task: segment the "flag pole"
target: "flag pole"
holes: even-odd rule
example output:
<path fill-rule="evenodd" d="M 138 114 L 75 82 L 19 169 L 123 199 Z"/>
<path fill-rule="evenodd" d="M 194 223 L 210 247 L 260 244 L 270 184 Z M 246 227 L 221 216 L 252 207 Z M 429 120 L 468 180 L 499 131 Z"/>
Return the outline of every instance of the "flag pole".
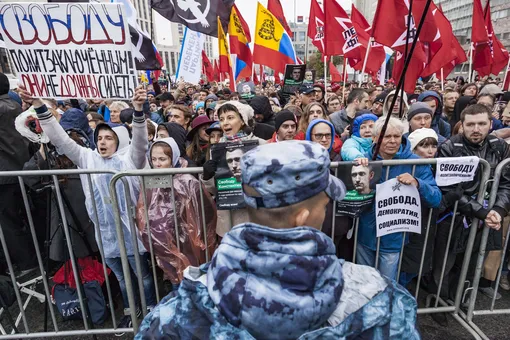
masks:
<path fill-rule="evenodd" d="M 445 69 L 441 68 L 441 90 L 444 91 L 444 70 Z"/>
<path fill-rule="evenodd" d="M 406 43 L 405 48 L 404 58 L 404 62 L 407 62 L 408 56 L 409 39 L 410 33 L 410 28 L 412 16 L 413 0 L 410 0 L 409 5 L 409 9 L 407 21 Z M 402 79 L 401 96 L 401 101 L 399 109 L 399 118 L 402 119 L 404 114 L 404 107 L 406 104 L 404 101 L 405 95 L 404 97 L 405 89 L 405 74 L 406 73 L 402 72 L 401 79 Z M 398 96 L 398 90 L 395 95 Z M 416 36 L 413 40 L 414 43 L 414 39 L 417 39 Z M 389 114 L 390 116 L 391 114 L 391 110 Z"/>
<path fill-rule="evenodd" d="M 360 81 L 359 79 L 358 87 L 362 87 L 361 86 L 363 79 L 367 62 L 368 57 L 370 49 L 372 43 L 373 37 L 370 37 L 367 48 L 364 60 L 363 65 L 360 76 Z"/>
<path fill-rule="evenodd" d="M 342 99 L 342 105 L 344 105 L 345 101 L 345 90 L 347 74 L 347 59 L 344 55 L 343 72 L 343 82 Z"/>
<path fill-rule="evenodd" d="M 509 63 L 508 61 L 507 67 L 505 71 L 504 79 L 502 85 L 502 90 L 505 91 L 504 87 L 507 79 L 508 74 L 510 67 L 510 57 L 509 59 Z M 508 89 L 507 90 L 508 92 Z"/>
<path fill-rule="evenodd" d="M 470 51 L 469 64 L 469 68 L 468 83 L 471 83 L 472 79 L 472 67 L 473 51 L 473 47 L 471 43 L 470 44 Z"/>
<path fill-rule="evenodd" d="M 327 86 L 327 57 L 328 56 L 324 55 L 324 88 L 326 92 Z"/>
<path fill-rule="evenodd" d="M 404 84 L 404 79 L 413 54 L 416 47 L 417 41 L 425 21 L 426 15 L 430 7 L 432 0 L 427 0 L 425 5 L 424 10 L 417 29 L 416 34 L 410 49 L 409 54 L 405 61 L 405 62 L 395 93 L 398 93 L 400 89 Z M 378 138 L 373 155 L 372 160 L 376 160 L 380 149 L 381 143 L 386 131 L 391 115 L 392 114 L 388 114 L 385 121 Z M 389 110 L 391 112 L 396 102 L 397 96 L 396 94 L 392 99 Z"/>

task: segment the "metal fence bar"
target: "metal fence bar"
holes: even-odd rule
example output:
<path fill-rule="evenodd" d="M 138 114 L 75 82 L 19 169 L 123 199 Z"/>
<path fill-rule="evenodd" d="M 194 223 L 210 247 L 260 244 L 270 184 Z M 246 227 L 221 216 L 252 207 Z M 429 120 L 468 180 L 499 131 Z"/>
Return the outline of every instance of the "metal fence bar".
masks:
<path fill-rule="evenodd" d="M 472 323 L 473 313 L 475 305 L 479 283 L 482 273 L 485 256 L 486 248 L 490 227 L 484 226 L 480 243 L 479 255 L 477 259 L 476 268 L 473 281 L 473 288 L 467 313 L 467 319 L 468 323 Z M 500 182 L 502 172 L 510 163 L 510 159 L 506 159 L 498 164 L 494 172 L 493 182 L 490 193 L 488 205 L 489 209 L 493 207 L 496 201 L 498 189 Z M 498 281 L 500 278 L 501 271 L 498 270 Z M 495 297 L 497 293 L 497 287 L 494 296 Z M 502 220 L 503 223 L 504 216 L 501 216 Z M 494 306 L 494 301 L 492 301 L 492 306 Z M 505 254 L 503 251 L 503 259 Z M 500 268 L 503 263 L 502 261 Z M 505 247 L 506 249 L 506 242 Z"/>
<path fill-rule="evenodd" d="M 109 188 L 113 209 L 119 248 L 121 257 L 121 262 L 123 270 L 130 312 L 133 329 L 138 329 L 139 323 L 136 314 L 136 302 L 134 294 L 133 285 L 131 279 L 130 264 L 127 255 L 127 250 L 126 250 L 124 233 L 122 229 L 122 222 L 120 214 L 120 209 L 116 186 L 118 179 L 122 178 L 125 175 L 121 172 L 116 174 L 111 178 Z"/>
<path fill-rule="evenodd" d="M 86 296 L 83 295 L 84 291 L 82 286 L 81 277 L 80 273 L 78 272 L 78 268 L 76 260 L 74 256 L 73 251 L 70 234 L 69 232 L 67 218 L 66 216 L 59 184 L 58 180 L 57 175 L 52 175 L 52 179 L 55 186 L 55 192 L 57 199 L 58 208 L 60 212 L 65 236 L 67 240 L 67 245 L 70 257 L 73 272 L 77 288 L 76 290 L 79 298 L 80 307 L 82 312 L 82 317 L 85 330 L 89 329 L 87 318 L 88 305 L 83 302 L 86 301 Z M 37 250 L 36 253 L 40 253 Z M 52 311 L 52 308 L 49 309 Z M 52 316 L 53 318 L 53 311 Z"/>
<path fill-rule="evenodd" d="M 332 205 L 332 222 L 331 239 L 333 240 L 333 244 L 335 241 L 335 236 L 336 218 L 336 201 L 333 200 Z M 335 177 L 338 177 L 338 166 L 335 170 Z"/>
<path fill-rule="evenodd" d="M 200 195 L 201 207 L 202 220 L 201 222 L 203 227 L 204 239 L 205 250 L 206 262 L 210 262 L 210 256 L 208 246 L 207 224 L 205 215 L 205 211 L 203 191 L 203 186 L 201 182 L 199 184 L 199 191 Z"/>
<path fill-rule="evenodd" d="M 96 238 L 102 263 L 103 271 L 104 276 L 107 290 L 110 312 L 112 319 L 113 325 L 117 324 L 116 320 L 114 307 L 113 300 L 113 296 L 111 290 L 110 282 L 104 254 L 104 249 L 102 241 L 102 237 L 96 201 L 95 202 L 92 184 L 91 173 L 86 174 L 88 187 L 94 213 L 93 219 L 95 230 L 98 236 Z"/>
<path fill-rule="evenodd" d="M 381 237 L 376 237 L 377 239 L 376 251 L 375 258 L 375 264 L 374 268 L 378 269 L 379 261 L 380 247 Z M 387 165 L 386 170 L 385 181 L 388 181 L 389 177 L 390 169 L 391 169 L 391 165 Z M 383 166 L 385 166 L 384 162 L 383 161 Z M 398 282 L 398 278 L 396 278 L 397 280 Z"/>
<path fill-rule="evenodd" d="M 51 301 L 51 297 L 48 282 L 47 274 L 44 267 L 42 257 L 41 255 L 36 233 L 32 214 L 30 209 L 30 205 L 23 178 L 19 175 L 18 179 L 26 212 L 33 244 L 36 255 L 39 268 L 47 301 L 50 314 L 55 331 L 58 331 L 58 328 L 54 311 L 50 303 Z M 49 256 L 49 254 L 46 255 Z"/>
<path fill-rule="evenodd" d="M 455 302 L 456 312 L 454 315 L 458 313 L 460 309 L 460 305 L 462 296 L 462 292 L 468 269 L 471 255 L 473 250 L 476 235 L 478 227 L 479 220 L 477 218 L 473 218 L 471 227 L 462 266 L 455 298 Z M 484 198 L 484 194 L 486 190 L 488 181 L 490 176 L 490 166 L 488 162 L 484 159 L 480 159 L 479 162 L 483 167 L 481 174 L 480 185 L 477 197 L 477 201 L 481 204 L 483 204 Z"/>
<path fill-rule="evenodd" d="M 156 300 L 158 304 L 160 300 L 159 288 L 157 282 L 157 270 L 155 258 L 155 254 L 153 248 L 152 238 L 152 234 L 149 221 L 148 207 L 147 202 L 146 191 L 146 187 L 145 183 L 146 177 L 142 175 L 141 188 L 141 194 L 144 207 L 144 214 L 146 225 L 145 225 L 148 237 L 150 255 L 153 275 L 155 286 Z"/>
<path fill-rule="evenodd" d="M 353 258 L 352 262 L 355 263 L 356 263 L 356 258 L 357 242 L 359 223 L 359 217 L 358 217 L 353 220 L 354 227 L 354 239 L 353 254 Z"/>
<path fill-rule="evenodd" d="M 424 244 L 420 261 L 420 266 L 418 275 L 417 280 L 417 282 L 415 294 L 415 299 L 418 300 L 419 293 L 420 289 L 420 283 L 423 272 L 423 267 L 427 249 L 428 239 L 430 233 L 432 218 L 433 208 L 429 208 L 429 214 L 427 227 L 425 235 Z"/>
<path fill-rule="evenodd" d="M 144 317 L 147 313 L 147 308 L 145 292 L 144 288 L 143 277 L 141 267 L 140 250 L 138 244 L 138 240 L 136 227 L 134 224 L 134 220 L 136 217 L 135 208 L 132 203 L 131 198 L 131 192 L 129 183 L 126 177 L 120 178 L 124 186 L 124 196 L 126 204 L 126 210 L 128 214 L 128 218 L 129 228 L 133 250 L 133 257 L 135 261 L 135 268 L 138 284 L 140 301 L 141 305 L 142 313 Z"/>
<path fill-rule="evenodd" d="M 490 311 L 494 310 L 495 303 L 497 294 L 498 293 L 499 285 L 505 260 L 505 256 L 507 251 L 508 245 L 508 240 L 510 236 L 510 227 L 508 227 L 506 235 L 504 245 L 502 252 L 500 261 L 500 265 L 498 269 L 497 277 L 495 283 L 495 293 L 491 302 L 491 304 Z"/>

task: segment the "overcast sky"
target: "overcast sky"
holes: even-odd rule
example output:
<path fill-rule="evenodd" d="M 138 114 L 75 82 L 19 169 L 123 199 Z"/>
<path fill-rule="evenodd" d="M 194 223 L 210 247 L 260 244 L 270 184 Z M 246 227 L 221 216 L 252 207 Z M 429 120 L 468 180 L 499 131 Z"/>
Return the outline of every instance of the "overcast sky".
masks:
<path fill-rule="evenodd" d="M 308 18 L 310 9 L 311 0 L 280 0 L 286 17 L 288 21 L 294 21 L 294 13 L 298 16 L 304 16 L 305 20 Z M 255 26 L 257 2 L 256 0 L 237 0 L 236 4 L 244 18 L 250 27 L 250 31 L 253 39 L 253 33 Z M 167 21 L 157 14 L 153 15 L 156 19 L 156 23 L 158 40 L 161 43 L 164 32 L 169 32 L 170 27 Z M 350 10 L 352 2 L 351 0 L 337 0 L 345 10 Z M 260 1 L 267 9 L 267 4 L 268 0 L 262 0 Z M 171 38 L 167 38 L 167 40 Z"/>

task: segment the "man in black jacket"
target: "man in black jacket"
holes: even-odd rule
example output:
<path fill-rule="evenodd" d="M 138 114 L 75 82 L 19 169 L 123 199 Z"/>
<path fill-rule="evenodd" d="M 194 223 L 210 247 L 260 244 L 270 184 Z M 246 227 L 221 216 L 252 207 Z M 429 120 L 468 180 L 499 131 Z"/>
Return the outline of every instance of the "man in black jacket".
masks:
<path fill-rule="evenodd" d="M 507 215 L 510 208 L 510 172 L 504 171 L 499 185 L 497 198 L 493 207 L 486 208 L 476 200 L 480 184 L 480 169 L 478 174 L 472 182 L 441 188 L 443 192 L 443 201 L 445 210 L 439 215 L 435 249 L 434 270 L 434 280 L 437 284 L 440 278 L 455 202 L 458 198 L 457 213 L 445 273 L 445 285 L 442 289 L 442 295 L 453 294 L 456 287 L 456 282 L 448 282 L 448 274 L 454 266 L 456 261 L 460 264 L 464 256 L 471 223 L 476 218 L 492 229 L 487 246 L 487 251 L 501 249 L 502 237 L 500 229 L 503 218 Z M 491 113 L 484 105 L 476 104 L 463 110 L 461 117 L 463 133 L 455 136 L 440 146 L 439 157 L 451 157 L 476 156 L 489 162 L 491 169 L 491 175 L 498 164 L 503 160 L 510 157 L 510 147 L 505 141 L 489 134 L 491 127 Z M 474 246 L 468 276 L 472 275 L 478 253 L 479 237 Z M 449 275 L 453 278 L 456 275 Z M 450 288 L 448 293 L 448 283 Z"/>
<path fill-rule="evenodd" d="M 0 177 L 0 225 L 5 237 L 11 259 L 19 271 L 30 269 L 36 265 L 35 256 L 32 240 L 29 233 L 24 228 L 21 216 L 21 213 L 24 209 L 20 186 L 16 177 Z M 13 171 L 22 170 L 24 165 L 31 157 L 29 150 L 29 143 L 15 128 L 15 119 L 22 111 L 21 106 L 9 97 L 10 84 L 6 75 L 0 72 L 0 171 Z M 0 246 L 0 251 L 2 254 L 2 260 L 0 260 L 0 272 L 4 273 L 6 264 L 3 260 L 3 251 Z"/>
<path fill-rule="evenodd" d="M 269 99 L 265 96 L 254 96 L 251 100 L 249 104 L 254 110 L 254 118 L 257 123 L 262 123 L 270 125 L 274 128 L 275 124 L 275 116 L 272 109 Z"/>

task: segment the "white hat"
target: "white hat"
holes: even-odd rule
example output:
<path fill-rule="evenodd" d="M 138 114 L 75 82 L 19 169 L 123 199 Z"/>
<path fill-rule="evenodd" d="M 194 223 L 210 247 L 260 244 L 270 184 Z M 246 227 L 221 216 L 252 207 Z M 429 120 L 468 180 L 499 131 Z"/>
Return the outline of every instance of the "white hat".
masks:
<path fill-rule="evenodd" d="M 411 144 L 411 150 L 414 151 L 415 147 L 423 140 L 427 138 L 434 138 L 437 142 L 438 140 L 438 136 L 436 132 L 432 129 L 428 128 L 422 128 L 416 130 L 409 134 L 408 139 Z"/>

